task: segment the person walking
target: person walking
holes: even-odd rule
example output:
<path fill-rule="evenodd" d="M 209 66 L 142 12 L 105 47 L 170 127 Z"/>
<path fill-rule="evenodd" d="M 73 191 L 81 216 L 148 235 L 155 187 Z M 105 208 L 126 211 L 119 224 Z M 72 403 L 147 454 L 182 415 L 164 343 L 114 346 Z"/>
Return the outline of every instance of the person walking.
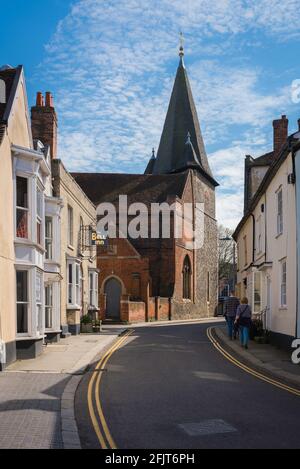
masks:
<path fill-rule="evenodd" d="M 224 315 L 227 323 L 229 339 L 232 340 L 237 337 L 236 336 L 234 332 L 234 326 L 236 317 L 237 309 L 240 303 L 239 302 L 238 298 L 235 296 L 234 291 L 230 291 L 230 296 L 225 300 L 224 311 Z"/>
<path fill-rule="evenodd" d="M 239 326 L 240 334 L 241 345 L 246 349 L 248 349 L 248 344 L 249 340 L 252 314 L 250 306 L 248 304 L 248 300 L 246 297 L 241 300 L 241 304 L 238 306 L 237 311 L 236 317 L 235 324 Z"/>

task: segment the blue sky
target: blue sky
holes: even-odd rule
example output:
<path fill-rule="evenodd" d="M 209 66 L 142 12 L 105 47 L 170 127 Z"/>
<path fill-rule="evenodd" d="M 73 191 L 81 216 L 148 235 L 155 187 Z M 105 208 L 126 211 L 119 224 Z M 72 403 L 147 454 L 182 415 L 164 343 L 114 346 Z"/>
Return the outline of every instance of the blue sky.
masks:
<path fill-rule="evenodd" d="M 299 49 L 300 43 L 300 9 L 296 0 L 218 0 L 215 5 L 209 0 L 154 0 L 147 2 L 140 0 L 80 0 L 71 2 L 66 0 L 13 0 L 9 3 L 1 1 L 1 63 L 23 64 L 25 68 L 30 106 L 34 101 L 35 91 L 53 91 L 59 119 L 59 152 L 68 169 L 77 171 L 142 172 L 151 154 L 151 149 L 158 146 L 178 62 L 178 33 L 182 30 L 185 37 L 185 61 L 192 86 L 208 154 L 214 174 L 221 184 L 218 194 L 218 219 L 227 226 L 234 227 L 241 216 L 243 199 L 243 165 L 245 153 L 257 156 L 272 148 L 272 120 L 286 113 L 290 120 L 290 132 L 296 131 L 296 122 L 300 115 L 300 104 L 292 101 L 291 84 L 300 77 Z"/>

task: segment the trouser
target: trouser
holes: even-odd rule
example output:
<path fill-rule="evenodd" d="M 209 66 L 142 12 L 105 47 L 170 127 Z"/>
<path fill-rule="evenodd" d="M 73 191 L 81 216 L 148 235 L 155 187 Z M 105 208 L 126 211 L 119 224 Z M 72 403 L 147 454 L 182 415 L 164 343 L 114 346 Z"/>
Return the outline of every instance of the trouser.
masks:
<path fill-rule="evenodd" d="M 244 326 L 240 326 L 240 335 L 241 345 L 244 346 L 248 345 L 249 339 L 249 327 Z"/>
<path fill-rule="evenodd" d="M 234 326 L 235 318 L 233 317 L 228 317 L 227 315 L 226 320 L 227 320 L 228 334 L 230 339 L 234 338 L 233 337 L 234 331 Z"/>

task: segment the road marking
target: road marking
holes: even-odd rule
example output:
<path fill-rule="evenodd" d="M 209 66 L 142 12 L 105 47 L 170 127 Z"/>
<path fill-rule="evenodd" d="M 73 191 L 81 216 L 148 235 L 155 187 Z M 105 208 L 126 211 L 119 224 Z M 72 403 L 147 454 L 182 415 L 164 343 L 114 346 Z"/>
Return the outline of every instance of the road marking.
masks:
<path fill-rule="evenodd" d="M 100 385 L 102 374 L 108 361 L 112 355 L 135 330 L 131 330 L 126 332 L 105 354 L 100 360 L 96 366 L 89 382 L 87 399 L 90 416 L 94 429 L 102 449 L 117 449 L 116 444 L 113 439 L 110 432 L 102 409 L 100 397 Z M 100 421 L 100 426 L 94 409 L 93 398 L 94 394 L 96 404 L 96 408 Z M 95 387 L 94 385 L 95 379 L 96 380 Z"/>
<path fill-rule="evenodd" d="M 300 390 L 289 386 L 284 384 L 250 368 L 241 362 L 224 349 L 219 343 L 212 335 L 212 329 L 211 327 L 207 329 L 207 335 L 209 339 L 217 350 L 229 361 L 243 370 L 248 373 L 261 380 L 273 385 L 274 386 L 284 390 L 290 393 L 300 397 Z"/>

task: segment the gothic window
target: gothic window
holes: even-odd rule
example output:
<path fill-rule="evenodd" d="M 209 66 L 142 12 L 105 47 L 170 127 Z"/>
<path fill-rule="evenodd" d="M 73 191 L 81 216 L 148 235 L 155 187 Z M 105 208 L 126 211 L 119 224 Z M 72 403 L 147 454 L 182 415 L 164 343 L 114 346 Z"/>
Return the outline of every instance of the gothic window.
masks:
<path fill-rule="evenodd" d="M 191 276 L 192 272 L 191 268 L 191 264 L 190 260 L 188 256 L 186 256 L 184 261 L 183 268 L 183 298 L 186 299 L 191 299 Z"/>
<path fill-rule="evenodd" d="M 0 104 L 5 104 L 6 102 L 6 85 L 4 81 L 5 80 L 0 79 Z"/>

